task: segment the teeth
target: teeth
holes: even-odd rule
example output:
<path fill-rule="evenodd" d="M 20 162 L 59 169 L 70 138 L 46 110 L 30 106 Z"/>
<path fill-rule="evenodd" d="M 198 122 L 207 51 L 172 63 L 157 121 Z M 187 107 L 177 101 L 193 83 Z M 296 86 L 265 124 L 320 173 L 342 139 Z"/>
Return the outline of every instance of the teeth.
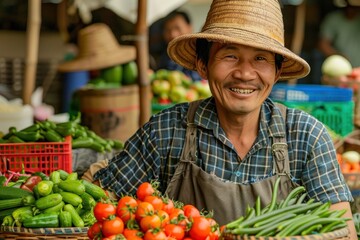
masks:
<path fill-rule="evenodd" d="M 254 90 L 248 89 L 242 89 L 234 88 L 230 88 L 230 90 L 231 90 L 238 93 L 243 94 L 249 94 L 253 92 L 254 92 Z"/>

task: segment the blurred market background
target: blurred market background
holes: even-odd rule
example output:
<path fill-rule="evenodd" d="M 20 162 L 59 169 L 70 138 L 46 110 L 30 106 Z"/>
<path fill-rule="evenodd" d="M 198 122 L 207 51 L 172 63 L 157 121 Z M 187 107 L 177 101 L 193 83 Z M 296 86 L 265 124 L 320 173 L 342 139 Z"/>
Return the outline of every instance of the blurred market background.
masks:
<path fill-rule="evenodd" d="M 101 87 L 108 86 L 103 79 L 99 80 L 100 71 L 86 71 L 64 72 L 58 71 L 59 64 L 74 59 L 77 54 L 77 37 L 80 30 L 95 23 L 103 23 L 109 27 L 120 45 L 134 46 L 138 48 L 138 54 L 133 69 L 132 80 L 127 79 L 130 83 L 141 86 L 132 96 L 133 105 L 137 108 L 134 116 L 141 116 L 139 121 L 133 120 L 130 133 L 125 136 L 115 136 L 123 141 L 152 114 L 179 101 L 188 101 L 207 96 L 206 90 L 200 86 L 192 86 L 192 79 L 180 77 L 179 73 L 159 72 L 154 67 L 157 58 L 166 45 L 162 39 L 160 26 L 165 16 L 175 9 L 187 12 L 191 19 L 194 33 L 200 30 L 211 2 L 210 0 L 177 0 L 169 1 L 155 0 L 141 1 L 115 0 L 36 0 L 32 1 L 16 0 L 0 0 L 0 94 L 2 102 L 11 101 L 21 102 L 34 108 L 33 116 L 26 113 L 20 117 L 17 114 L 14 118 L 20 118 L 21 124 L 25 125 L 34 120 L 41 120 L 49 118 L 56 121 L 66 121 L 69 116 L 81 110 L 80 102 L 89 101 L 89 98 L 81 99 L 75 93 L 86 85 L 93 84 Z M 340 0 L 281 0 L 285 25 L 285 42 L 288 48 L 301 55 L 311 65 L 311 72 L 306 78 L 290 80 L 289 84 L 323 85 L 321 68 L 325 58 L 318 48 L 319 29 L 321 23 L 327 14 L 344 7 L 344 2 Z M 169 78 L 182 78 L 182 88 L 191 89 L 202 89 L 185 97 L 180 94 L 184 89 L 177 90 L 165 96 L 159 88 L 147 87 L 148 83 L 153 83 L 154 78 L 162 80 Z M 9 108 L 3 107 L 0 119 L 0 131 L 6 132 L 9 124 L 16 124 L 15 120 L 6 112 Z M 29 72 L 26 68 L 29 63 L 30 49 L 35 49 L 35 65 L 33 83 L 28 83 Z M 334 131 L 342 136 L 353 130 L 354 107 L 349 108 L 352 115 L 347 118 L 352 120 L 349 128 Z M 32 27 L 31 18 L 32 4 L 39 3 L 38 14 L 38 22 L 34 21 Z M 140 27 L 140 22 L 138 3 L 144 8 L 142 12 L 146 13 L 145 26 Z M 34 46 L 29 46 L 30 31 L 35 29 L 38 23 L 39 33 L 32 33 L 39 38 L 33 41 Z M 145 39 L 147 46 L 139 51 L 138 39 Z M 308 94 L 317 94 L 317 88 L 306 90 Z M 339 126 L 338 122 L 327 120 L 326 124 Z M 302 103 L 301 107 L 311 112 L 314 104 L 310 108 Z M 142 91 L 151 91 L 148 98 Z M 95 130 L 101 135 L 100 131 L 111 131 L 111 129 Z M 164 87 L 163 83 L 155 82 L 159 86 Z M 96 98 L 97 105 L 103 105 Z M 118 120 L 126 125 L 126 120 Z M 282 102 L 290 99 L 277 99 Z M 328 93 L 334 97 L 333 92 Z M 106 96 L 102 100 L 106 101 Z M 145 32 L 146 37 L 142 36 Z"/>

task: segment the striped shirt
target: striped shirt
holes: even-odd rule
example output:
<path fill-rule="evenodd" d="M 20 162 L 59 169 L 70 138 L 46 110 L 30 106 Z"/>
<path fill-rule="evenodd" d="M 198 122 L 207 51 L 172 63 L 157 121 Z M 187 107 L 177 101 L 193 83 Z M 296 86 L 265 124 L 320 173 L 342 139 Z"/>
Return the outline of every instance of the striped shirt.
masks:
<path fill-rule="evenodd" d="M 98 171 L 93 179 L 99 179 L 102 186 L 113 191 L 119 196 L 123 194 L 134 194 L 138 185 L 142 182 L 155 179 L 160 182 L 160 190 L 164 192 L 174 173 L 183 149 L 186 129 L 186 116 L 189 104 L 181 103 L 152 116 L 150 120 L 135 133 L 125 144 L 124 150 L 112 159 L 107 167 Z M 272 137 L 281 134 L 285 129 L 279 108 L 269 99 L 264 102 L 261 109 L 259 132 L 255 142 L 245 157 L 240 159 L 234 146 L 227 137 L 219 123 L 213 98 L 208 98 L 201 103 L 196 112 L 194 122 L 197 127 L 197 140 L 196 153 L 197 165 L 207 172 L 214 174 L 224 181 L 229 181 L 241 184 L 248 184 L 260 181 L 273 175 Z M 345 182 L 337 161 L 333 142 L 324 125 L 319 121 L 310 115 L 297 109 L 287 108 L 286 133 L 290 163 L 290 174 L 293 181 L 306 187 L 309 196 L 323 202 L 330 201 L 334 203 L 353 200 L 350 191 Z"/>

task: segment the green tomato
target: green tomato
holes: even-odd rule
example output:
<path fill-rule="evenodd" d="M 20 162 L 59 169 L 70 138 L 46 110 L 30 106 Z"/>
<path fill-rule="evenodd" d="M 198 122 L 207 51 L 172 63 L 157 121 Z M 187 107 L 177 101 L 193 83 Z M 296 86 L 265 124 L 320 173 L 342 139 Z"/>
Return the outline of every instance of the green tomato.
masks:
<path fill-rule="evenodd" d="M 112 67 L 106 68 L 101 70 L 101 78 L 105 80 L 106 83 L 116 83 L 121 84 L 123 72 L 123 69 L 122 65 L 117 65 Z"/>
<path fill-rule="evenodd" d="M 123 64 L 123 70 L 122 83 L 123 85 L 127 85 L 136 84 L 138 76 L 138 72 L 137 65 L 135 61 L 133 61 Z"/>

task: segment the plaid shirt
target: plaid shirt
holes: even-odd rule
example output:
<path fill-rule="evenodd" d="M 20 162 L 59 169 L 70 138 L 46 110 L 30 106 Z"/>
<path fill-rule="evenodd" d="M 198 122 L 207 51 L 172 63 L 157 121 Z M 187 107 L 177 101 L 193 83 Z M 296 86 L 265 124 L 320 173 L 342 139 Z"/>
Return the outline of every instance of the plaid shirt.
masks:
<path fill-rule="evenodd" d="M 188 103 L 183 103 L 167 109 L 151 117 L 150 121 L 138 130 L 125 144 L 124 150 L 111 160 L 108 167 L 100 170 L 95 174 L 94 179 L 99 179 L 103 187 L 110 189 L 118 195 L 125 194 L 134 194 L 138 185 L 142 182 L 157 179 L 160 183 L 160 191 L 165 190 L 174 173 L 183 149 L 186 129 L 186 118 Z M 254 144 L 244 159 L 240 159 L 234 147 L 219 124 L 213 97 L 202 102 L 196 112 L 194 121 L 197 126 L 197 165 L 207 172 L 214 174 L 224 181 L 229 181 L 241 184 L 247 184 L 260 181 L 273 175 L 273 158 L 271 150 L 272 138 L 285 130 L 279 108 L 277 108 L 269 98 L 262 104 L 259 134 Z M 339 168 L 332 140 L 323 124 L 308 114 L 299 110 L 288 108 L 286 122 L 287 141 L 290 161 L 290 172 L 293 181 L 306 187 L 309 195 L 323 202 L 330 200 L 334 203 L 342 201 L 353 201 L 352 197 Z"/>

